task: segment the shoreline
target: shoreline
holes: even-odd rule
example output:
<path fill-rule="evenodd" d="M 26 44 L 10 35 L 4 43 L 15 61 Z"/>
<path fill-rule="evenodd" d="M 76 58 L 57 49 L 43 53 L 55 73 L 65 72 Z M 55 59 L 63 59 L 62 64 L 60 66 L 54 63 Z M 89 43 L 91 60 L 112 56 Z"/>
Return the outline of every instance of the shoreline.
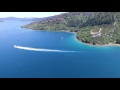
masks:
<path fill-rule="evenodd" d="M 100 44 L 94 45 L 89 43 L 85 43 L 81 41 L 77 38 L 77 33 L 75 32 L 70 32 L 74 34 L 75 34 L 75 40 L 76 40 L 81 43 L 89 46 L 97 47 L 101 47 L 112 46 L 119 46 L 120 48 L 120 44 L 115 44 L 111 43 L 103 45 L 98 45 Z"/>
<path fill-rule="evenodd" d="M 113 43 L 102 45 L 97 45 L 99 44 L 95 45 L 89 43 L 85 43 L 81 41 L 77 38 L 77 32 L 74 32 L 62 30 L 60 31 L 52 31 L 53 32 L 64 32 L 71 33 L 75 34 L 75 40 L 76 40 L 81 43 L 86 45 L 96 47 L 100 47 L 113 46 L 120 46 L 120 44 L 113 44 Z M 47 31 L 48 33 L 48 30 L 44 30 L 42 31 Z M 32 30 L 33 30 L 33 29 L 32 28 Z M 40 29 L 40 31 L 41 31 L 41 30 Z M 51 31 L 50 31 L 50 32 L 51 32 Z"/>

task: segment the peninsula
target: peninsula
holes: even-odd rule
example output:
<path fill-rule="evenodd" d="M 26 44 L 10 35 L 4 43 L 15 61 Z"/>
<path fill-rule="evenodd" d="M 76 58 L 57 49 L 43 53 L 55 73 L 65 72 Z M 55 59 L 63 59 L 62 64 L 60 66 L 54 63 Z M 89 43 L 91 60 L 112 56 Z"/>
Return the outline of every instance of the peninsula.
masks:
<path fill-rule="evenodd" d="M 22 26 L 21 28 L 28 28 L 34 30 L 40 30 L 57 31 L 63 31 L 76 32 L 77 36 L 76 36 L 78 40 L 79 40 L 84 43 L 86 43 L 92 45 L 119 45 L 120 43 L 120 12 L 67 12 L 69 13 L 65 13 L 58 15 L 56 15 L 51 18 L 44 20 L 31 23 L 27 25 Z"/>

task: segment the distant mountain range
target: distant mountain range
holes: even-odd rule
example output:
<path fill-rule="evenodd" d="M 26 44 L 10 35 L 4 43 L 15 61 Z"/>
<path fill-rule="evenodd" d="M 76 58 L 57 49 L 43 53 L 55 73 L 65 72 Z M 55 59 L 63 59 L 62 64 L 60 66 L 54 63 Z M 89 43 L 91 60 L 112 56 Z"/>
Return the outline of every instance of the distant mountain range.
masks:
<path fill-rule="evenodd" d="M 4 22 L 2 21 L 0 20 L 0 22 Z"/>
<path fill-rule="evenodd" d="M 41 21 L 45 20 L 49 18 L 53 18 L 51 16 L 50 17 L 38 18 L 34 17 L 28 18 L 24 18 L 12 17 L 0 18 L 0 21 L 9 20 L 14 20 L 27 21 Z"/>
<path fill-rule="evenodd" d="M 0 20 L 21 20 L 26 19 L 24 20 L 33 19 L 35 18 L 23 18 L 11 17 L 6 17 L 4 18 L 0 18 Z"/>

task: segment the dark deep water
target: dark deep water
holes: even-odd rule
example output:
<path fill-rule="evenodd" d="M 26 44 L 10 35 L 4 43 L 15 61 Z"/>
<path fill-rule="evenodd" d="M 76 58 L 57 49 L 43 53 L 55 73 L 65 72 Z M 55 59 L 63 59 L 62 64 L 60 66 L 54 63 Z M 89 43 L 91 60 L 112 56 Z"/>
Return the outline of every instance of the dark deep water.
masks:
<path fill-rule="evenodd" d="M 111 46 L 103 47 L 99 47 L 86 45 L 80 42 L 79 42 L 75 39 L 75 35 L 73 33 L 61 32 L 52 32 L 38 31 L 20 28 L 20 26 L 30 23 L 30 21 L 27 21 L 7 20 L 5 21 L 0 23 L 0 78 L 86 78 L 93 77 L 91 78 L 98 77 L 96 78 L 102 77 L 100 78 L 109 77 L 107 78 L 119 77 L 120 79 L 120 47 Z M 37 48 L 51 49 L 51 50 L 55 49 L 59 50 L 76 51 L 80 51 L 78 52 L 45 52 L 35 51 L 23 50 L 15 48 L 14 49 L 14 45 Z"/>

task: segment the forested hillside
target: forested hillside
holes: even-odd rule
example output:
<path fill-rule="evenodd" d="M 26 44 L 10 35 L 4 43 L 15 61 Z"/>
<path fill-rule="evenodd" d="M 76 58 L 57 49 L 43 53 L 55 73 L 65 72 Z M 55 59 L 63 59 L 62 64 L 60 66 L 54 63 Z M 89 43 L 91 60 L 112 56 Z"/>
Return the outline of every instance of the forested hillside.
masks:
<path fill-rule="evenodd" d="M 45 20 L 37 22 L 34 22 L 30 24 L 21 27 L 23 28 L 27 28 L 35 30 L 46 30 L 55 31 L 62 30 L 66 31 L 77 32 L 77 38 L 81 41 L 87 43 L 94 44 L 92 45 L 101 44 L 118 43 L 119 45 L 120 41 L 120 12 L 68 12 L 70 13 L 65 13 L 58 15 L 52 17 L 52 18 Z"/>

